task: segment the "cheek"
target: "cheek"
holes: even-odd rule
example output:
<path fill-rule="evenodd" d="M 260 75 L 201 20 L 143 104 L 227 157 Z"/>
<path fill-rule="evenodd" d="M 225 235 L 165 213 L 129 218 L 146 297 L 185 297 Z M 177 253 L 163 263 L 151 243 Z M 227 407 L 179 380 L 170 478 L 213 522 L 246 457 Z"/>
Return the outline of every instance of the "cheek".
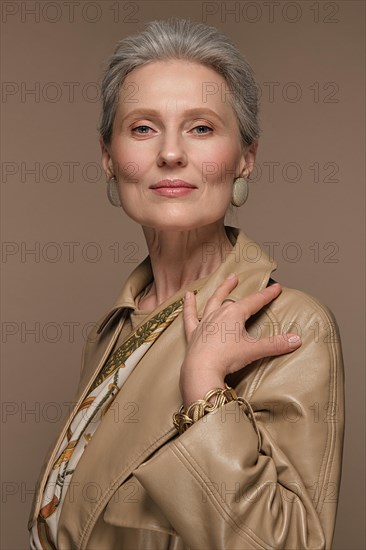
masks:
<path fill-rule="evenodd" d="M 120 183 L 124 182 L 129 183 L 137 183 L 138 181 L 143 175 L 147 168 L 147 158 L 145 153 L 137 147 L 131 147 L 131 145 L 127 145 L 121 144 L 117 151 L 112 151 L 113 162 L 117 178 Z"/>
<path fill-rule="evenodd" d="M 235 152 L 236 147 L 234 144 L 232 149 L 228 149 L 218 148 L 214 150 L 210 150 L 208 154 L 202 157 L 201 166 L 202 183 L 219 184 L 231 184 L 234 180 L 236 175 L 239 162 L 239 155 Z"/>

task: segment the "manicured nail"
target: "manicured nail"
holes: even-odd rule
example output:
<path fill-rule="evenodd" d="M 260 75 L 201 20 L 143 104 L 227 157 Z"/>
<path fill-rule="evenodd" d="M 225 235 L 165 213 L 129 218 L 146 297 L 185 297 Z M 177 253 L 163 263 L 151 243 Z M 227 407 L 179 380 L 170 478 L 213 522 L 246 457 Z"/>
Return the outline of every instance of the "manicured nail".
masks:
<path fill-rule="evenodd" d="M 297 335 L 293 335 L 287 338 L 290 347 L 293 346 L 297 345 L 300 341 L 301 340 L 299 336 Z"/>
<path fill-rule="evenodd" d="M 234 273 L 230 273 L 227 277 L 227 279 L 232 279 L 236 278 L 236 274 Z"/>
<path fill-rule="evenodd" d="M 191 292 L 190 291 L 186 291 L 184 297 L 184 301 L 189 299 L 191 295 Z"/>

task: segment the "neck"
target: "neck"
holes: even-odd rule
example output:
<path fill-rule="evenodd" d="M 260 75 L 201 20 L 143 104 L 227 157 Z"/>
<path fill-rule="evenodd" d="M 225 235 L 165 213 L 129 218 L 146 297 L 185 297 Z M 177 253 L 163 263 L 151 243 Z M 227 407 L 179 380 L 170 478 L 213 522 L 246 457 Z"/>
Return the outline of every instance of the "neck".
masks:
<path fill-rule="evenodd" d="M 220 219 L 220 222 L 186 231 L 161 231 L 151 228 L 143 227 L 151 262 L 154 280 L 148 293 L 140 302 L 138 308 L 151 311 L 195 280 L 208 276 L 218 268 L 222 261 L 222 251 L 230 251 L 233 247 L 227 236 L 224 225 L 224 221 Z"/>

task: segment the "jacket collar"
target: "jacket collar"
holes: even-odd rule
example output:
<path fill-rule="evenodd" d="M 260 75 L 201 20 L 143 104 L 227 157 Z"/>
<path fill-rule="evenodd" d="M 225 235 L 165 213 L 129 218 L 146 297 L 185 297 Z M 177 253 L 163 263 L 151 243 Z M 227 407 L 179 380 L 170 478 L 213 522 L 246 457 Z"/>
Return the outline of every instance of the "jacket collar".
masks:
<path fill-rule="evenodd" d="M 186 290 L 200 290 L 196 298 L 198 318 L 201 319 L 206 302 L 218 285 L 232 272 L 236 272 L 239 278 L 238 284 L 229 295 L 227 299 L 235 301 L 243 297 L 243 289 L 247 295 L 266 286 L 270 273 L 277 268 L 276 262 L 270 259 L 260 246 L 246 235 L 241 229 L 225 225 L 228 236 L 234 247 L 231 251 L 224 249 L 220 250 L 222 262 L 213 274 L 197 280 L 187 285 Z M 99 335 L 116 313 L 125 308 L 136 309 L 136 296 L 153 280 L 153 273 L 149 256 L 147 256 L 132 272 L 112 307 L 101 321 L 97 330 Z M 153 316 L 160 310 L 182 297 L 183 292 L 181 289 L 162 304 L 147 317 L 144 321 Z"/>

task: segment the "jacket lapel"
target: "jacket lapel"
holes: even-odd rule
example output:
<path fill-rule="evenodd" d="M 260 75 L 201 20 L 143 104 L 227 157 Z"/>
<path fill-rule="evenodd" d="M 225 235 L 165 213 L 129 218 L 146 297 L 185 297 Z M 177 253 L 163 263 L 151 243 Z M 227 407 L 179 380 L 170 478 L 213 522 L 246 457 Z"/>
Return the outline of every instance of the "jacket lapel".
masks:
<path fill-rule="evenodd" d="M 82 371 L 78 387 L 73 399 L 74 406 L 63 427 L 61 432 L 52 443 L 46 454 L 36 485 L 28 522 L 29 530 L 39 513 L 44 488 L 51 468 L 55 460 L 57 451 L 67 431 L 69 425 L 74 415 L 87 393 L 96 375 L 104 364 L 121 332 L 125 330 L 127 336 L 129 324 L 125 322 L 129 307 L 135 309 L 134 297 L 148 284 L 152 277 L 151 265 L 148 256 L 132 272 L 116 302 L 91 331 L 88 337 L 87 344 L 84 348 L 82 359 Z"/>
<path fill-rule="evenodd" d="M 104 334 L 90 343 L 90 348 L 88 354 L 89 361 L 83 371 L 77 392 L 73 400 L 74 405 L 73 410 L 66 420 L 61 432 L 54 441 L 49 448 L 42 466 L 37 482 L 29 517 L 28 526 L 29 529 L 38 515 L 41 505 L 43 495 L 43 491 L 50 471 L 55 460 L 58 449 L 67 431 L 69 425 L 76 411 L 86 395 L 96 373 L 101 369 L 107 358 L 123 326 L 125 320 L 125 316 L 123 316 L 113 330 L 104 332 Z M 95 338 L 95 332 L 98 326 L 92 332 L 91 338 Z"/>

